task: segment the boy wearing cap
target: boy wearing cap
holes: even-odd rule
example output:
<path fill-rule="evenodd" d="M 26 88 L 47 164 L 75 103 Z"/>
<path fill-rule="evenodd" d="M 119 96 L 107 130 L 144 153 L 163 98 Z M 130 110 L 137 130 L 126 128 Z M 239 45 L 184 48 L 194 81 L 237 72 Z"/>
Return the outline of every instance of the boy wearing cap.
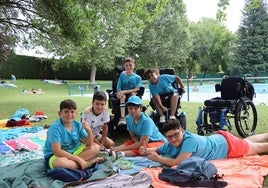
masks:
<path fill-rule="evenodd" d="M 166 140 L 164 136 L 160 133 L 157 127 L 151 118 L 149 117 L 142 111 L 143 107 L 141 98 L 137 96 L 131 96 L 126 104 L 127 109 L 129 114 L 126 117 L 126 121 L 127 129 L 131 138 L 131 139 L 124 142 L 124 144 L 112 148 L 113 151 L 116 151 L 117 155 L 122 156 L 120 157 L 127 156 L 140 156 L 139 147 L 144 145 L 148 148 L 154 147 L 153 148 L 163 145 Z"/>

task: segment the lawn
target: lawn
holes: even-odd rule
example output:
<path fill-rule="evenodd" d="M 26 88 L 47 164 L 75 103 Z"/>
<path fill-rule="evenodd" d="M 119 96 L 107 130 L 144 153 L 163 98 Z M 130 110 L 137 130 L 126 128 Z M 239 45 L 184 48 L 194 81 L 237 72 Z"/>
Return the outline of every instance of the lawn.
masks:
<path fill-rule="evenodd" d="M 34 124 L 43 126 L 51 124 L 58 116 L 57 113 L 59 109 L 59 103 L 63 100 L 68 98 L 72 99 L 77 102 L 78 110 L 78 114 L 84 110 L 87 106 L 91 105 L 92 97 L 78 96 L 68 96 L 68 85 L 56 85 L 45 83 L 40 80 L 17 80 L 16 85 L 19 87 L 15 88 L 0 88 L 0 95 L 2 99 L 1 102 L 0 119 L 6 119 L 11 117 L 17 109 L 23 108 L 27 108 L 30 112 L 31 115 L 33 115 L 35 111 L 40 110 L 44 111 L 49 118 Z M 199 106 L 202 106 L 202 103 L 190 102 L 182 102 L 182 108 L 179 110 L 186 112 L 187 122 L 187 129 L 195 133 L 196 133 L 196 126 L 195 122 L 197 117 L 198 109 Z M 267 120 L 268 108 L 266 105 L 256 105 L 258 116 L 258 125 L 256 131 L 257 134 L 260 133 L 268 132 Z M 98 84 L 100 84 L 100 89 L 104 91 L 111 88 L 111 82 L 107 81 L 97 81 Z M 40 94 L 26 94 L 21 91 L 25 90 L 38 89 L 40 88 L 46 93 Z M 67 81 L 67 83 L 88 83 L 88 81 Z M 115 142 L 120 143 L 124 138 L 117 137 Z M 144 99 L 144 105 L 148 105 L 149 101 Z M 264 185 L 268 185 L 268 181 L 266 177 Z M 232 132 L 237 135 L 237 133 L 234 127 Z M 146 112 L 148 114 L 151 110 L 149 107 Z M 81 116 L 77 115 L 77 120 L 79 120 Z M 90 89 L 93 94 L 93 88 L 90 88 Z"/>
<path fill-rule="evenodd" d="M 63 100 L 68 98 L 72 99 L 77 102 L 78 109 L 78 113 L 82 112 L 87 106 L 91 105 L 92 98 L 88 96 L 68 96 L 68 84 L 72 84 L 77 83 L 88 83 L 88 81 L 67 81 L 67 85 L 57 85 L 45 83 L 40 80 L 27 80 L 22 79 L 16 81 L 17 88 L 0 88 L 0 95 L 2 99 L 1 104 L 0 119 L 6 119 L 11 117 L 17 109 L 21 108 L 25 108 L 29 110 L 32 116 L 36 110 L 40 110 L 44 111 L 48 115 L 48 119 L 41 121 L 36 124 L 43 126 L 46 124 L 50 124 L 58 117 L 57 113 L 59 108 L 59 103 Z M 182 102 L 182 107 L 180 110 L 186 112 L 187 122 L 187 129 L 193 132 L 196 132 L 196 126 L 195 122 L 197 117 L 198 109 L 199 106 L 202 106 L 202 103 L 192 102 Z M 258 133 L 268 132 L 268 127 L 266 124 L 267 120 L 268 108 L 266 105 L 256 105 L 257 110 L 258 114 L 258 125 L 256 131 Z M 100 90 L 106 91 L 106 89 L 111 89 L 111 81 L 96 81 L 100 86 Z M 21 91 L 25 90 L 38 89 L 40 88 L 46 93 L 42 94 L 26 94 Z M 144 105 L 148 105 L 149 101 L 144 99 Z M 89 92 L 93 93 L 93 87 L 89 88 Z M 145 113 L 149 113 L 151 110 L 149 107 Z M 233 128 L 233 133 L 236 134 L 235 126 Z M 77 118 L 79 121 L 79 114 Z"/>

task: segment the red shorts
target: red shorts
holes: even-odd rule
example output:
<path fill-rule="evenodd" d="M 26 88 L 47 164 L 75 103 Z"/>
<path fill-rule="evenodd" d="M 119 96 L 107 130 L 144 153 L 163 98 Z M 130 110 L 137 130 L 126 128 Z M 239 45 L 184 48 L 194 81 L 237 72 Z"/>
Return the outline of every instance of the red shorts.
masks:
<path fill-rule="evenodd" d="M 247 154 L 249 149 L 249 145 L 245 140 L 235 136 L 229 132 L 227 131 L 222 131 L 220 130 L 215 132 L 218 134 L 220 134 L 224 136 L 228 144 L 228 158 L 232 158 L 245 156 Z"/>
<path fill-rule="evenodd" d="M 148 148 L 155 148 L 160 146 L 164 144 L 164 142 L 162 141 L 157 141 L 155 142 L 150 142 L 145 146 Z M 132 140 L 128 140 L 124 142 L 124 145 L 127 146 L 132 145 L 134 142 Z M 140 148 L 134 148 L 136 149 L 132 149 L 132 150 L 136 155 L 140 156 L 139 149 Z"/>

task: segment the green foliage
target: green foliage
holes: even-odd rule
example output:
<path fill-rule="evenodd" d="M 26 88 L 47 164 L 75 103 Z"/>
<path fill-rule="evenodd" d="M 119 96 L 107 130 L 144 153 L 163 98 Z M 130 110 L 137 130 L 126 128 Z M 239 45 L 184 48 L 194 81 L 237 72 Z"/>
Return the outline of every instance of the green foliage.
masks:
<path fill-rule="evenodd" d="M 167 0 L 156 1 L 152 0 L 142 1 L 127 1 L 123 0 L 117 1 L 110 1 L 106 0 L 102 1 L 64 1 L 40 0 L 36 5 L 38 12 L 41 13 L 42 17 L 37 19 L 39 24 L 45 26 L 50 33 L 59 35 L 62 38 L 53 38 L 53 35 L 49 35 L 50 37 L 48 41 L 47 38 L 43 37 L 35 41 L 37 44 L 41 44 L 52 51 L 54 50 L 59 55 L 65 58 L 64 62 L 84 63 L 90 66 L 95 63 L 97 67 L 113 67 L 115 57 L 124 57 L 126 53 L 125 49 L 129 46 L 135 47 L 135 42 L 144 25 L 144 21 L 150 21 L 160 12 L 166 1 Z M 150 12 L 143 8 L 150 5 L 154 6 L 153 7 Z"/>
<path fill-rule="evenodd" d="M 141 38 L 141 42 L 137 50 L 139 57 L 138 61 L 143 63 L 138 67 L 146 68 L 151 67 L 160 68 L 175 67 L 179 67 L 183 69 L 183 64 L 188 56 L 191 46 L 191 41 L 189 36 L 188 23 L 185 12 L 185 6 L 182 0 L 170 0 L 164 8 L 163 12 L 156 19 L 151 22 L 146 24 Z"/>
<path fill-rule="evenodd" d="M 208 73 L 212 73 L 219 72 L 219 66 L 221 66 L 223 71 L 227 69 L 227 64 L 230 59 L 230 52 L 232 43 L 234 39 L 234 35 L 221 23 L 216 20 L 209 18 L 203 18 L 199 22 L 191 24 L 191 32 L 193 36 L 193 50 L 190 57 L 190 62 L 194 64 L 198 63 L 199 65 L 200 71 L 204 73 L 204 75 Z"/>
<path fill-rule="evenodd" d="M 230 66 L 230 71 L 233 73 L 237 73 L 237 72 L 245 74 L 248 73 L 252 73 L 257 76 L 259 72 L 268 72 L 268 21 L 267 4 L 263 1 L 257 1 L 247 0 L 244 9 L 242 22 L 239 28 L 238 33 L 238 38 L 235 44 L 234 48 L 234 58 L 233 56 L 234 62 Z M 257 7 L 256 2 L 258 5 Z"/>

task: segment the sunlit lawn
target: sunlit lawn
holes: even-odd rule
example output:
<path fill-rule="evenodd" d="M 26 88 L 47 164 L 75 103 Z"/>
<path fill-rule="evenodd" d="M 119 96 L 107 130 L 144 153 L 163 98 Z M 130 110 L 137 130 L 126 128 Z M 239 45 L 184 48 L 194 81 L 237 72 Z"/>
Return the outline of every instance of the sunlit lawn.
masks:
<path fill-rule="evenodd" d="M 56 85 L 45 83 L 40 80 L 17 80 L 16 85 L 19 87 L 15 88 L 0 88 L 1 103 L 0 115 L 0 119 L 6 119 L 11 117 L 17 109 L 24 108 L 28 109 L 30 111 L 30 115 L 33 115 L 35 111 L 40 110 L 44 111 L 49 118 L 42 121 L 34 124 L 42 126 L 51 124 L 58 116 L 57 114 L 59 107 L 59 103 L 63 100 L 68 98 L 72 99 L 77 102 L 78 109 L 78 113 L 77 120 L 81 119 L 79 115 L 82 110 L 91 104 L 92 97 L 78 96 L 68 96 L 68 85 Z M 198 107 L 203 105 L 202 103 L 190 102 L 182 102 L 182 107 L 180 110 L 186 112 L 187 122 L 187 129 L 195 133 L 196 133 L 196 126 L 195 122 L 197 117 Z M 268 121 L 268 107 L 265 105 L 257 105 L 258 119 L 258 125 L 256 131 L 257 134 L 260 133 L 268 132 L 267 119 Z M 100 90 L 107 91 L 105 90 L 111 88 L 111 81 L 97 81 L 96 83 L 100 84 Z M 21 91 L 24 89 L 28 90 L 41 88 L 45 93 L 43 94 L 25 94 Z M 88 81 L 67 81 L 67 83 L 88 83 Z M 122 142 L 124 138 L 117 137 L 115 142 L 119 143 Z M 149 100 L 144 100 L 144 105 L 148 105 Z M 233 123 L 233 133 L 237 134 Z M 147 113 L 151 112 L 151 108 L 148 108 L 146 112 Z M 93 88 L 89 88 L 89 92 L 93 93 Z M 265 184 L 266 186 L 268 184 L 266 179 Z"/>
<path fill-rule="evenodd" d="M 63 100 L 68 98 L 72 99 L 77 102 L 78 110 L 78 114 L 77 119 L 79 119 L 79 113 L 85 108 L 90 105 L 92 98 L 88 96 L 68 96 L 68 84 L 64 85 L 57 85 L 45 83 L 40 80 L 17 80 L 16 85 L 19 87 L 15 88 L 0 88 L 1 103 L 0 115 L 0 119 L 6 119 L 11 117 L 17 109 L 21 108 L 25 108 L 29 110 L 31 115 L 33 115 L 35 111 L 40 110 L 44 111 L 48 115 L 48 119 L 42 121 L 37 124 L 42 126 L 46 124 L 50 124 L 58 117 L 57 114 L 59 107 L 59 103 Z M 187 120 L 187 129 L 196 132 L 196 125 L 195 123 L 199 106 L 202 106 L 202 103 L 192 102 L 182 102 L 182 107 L 180 110 L 186 112 Z M 267 120 L 268 108 L 266 105 L 256 105 L 257 110 L 258 114 L 258 124 L 257 128 L 256 133 L 268 132 Z M 105 90 L 111 88 L 111 81 L 96 81 L 96 83 L 100 84 L 100 90 L 107 91 Z M 33 89 L 37 89 L 40 88 L 46 93 L 42 94 L 25 94 L 21 91 L 24 89 L 28 90 Z M 67 83 L 90 83 L 87 81 L 67 81 Z M 143 100 L 144 105 L 148 105 L 149 100 Z M 91 94 L 94 92 L 93 87 L 88 89 Z M 147 113 L 151 112 L 151 108 L 148 108 L 146 112 Z M 235 126 L 233 128 L 233 133 L 236 134 Z"/>

